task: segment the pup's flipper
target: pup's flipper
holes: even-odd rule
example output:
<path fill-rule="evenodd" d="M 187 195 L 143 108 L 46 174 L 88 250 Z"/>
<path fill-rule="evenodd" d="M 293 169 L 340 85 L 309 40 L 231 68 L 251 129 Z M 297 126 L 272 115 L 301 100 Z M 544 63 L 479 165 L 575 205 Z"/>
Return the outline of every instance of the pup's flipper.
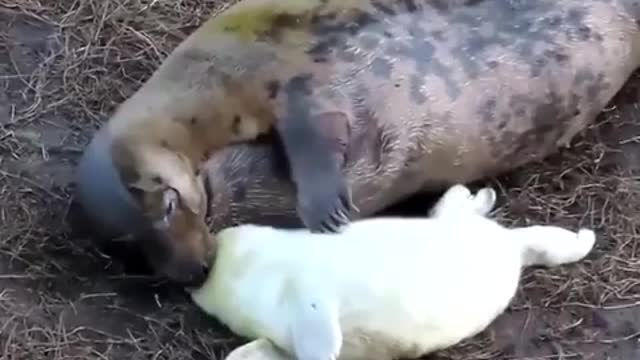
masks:
<path fill-rule="evenodd" d="M 290 321 L 290 331 L 296 358 L 302 360 L 336 360 L 339 354 L 342 346 L 342 332 L 340 327 L 338 307 L 331 296 L 331 292 L 325 292 L 320 281 L 315 282 L 310 279 L 296 281 L 292 281 L 292 290 L 289 294 L 291 314 Z"/>
<path fill-rule="evenodd" d="M 551 267 L 576 262 L 581 260 L 589 254 L 595 245 L 596 239 L 596 235 L 593 230 L 582 228 L 575 232 L 558 226 L 546 225 L 536 225 L 513 229 L 511 231 L 516 237 L 516 241 L 523 241 L 523 264 L 526 266 L 538 265 Z"/>
<path fill-rule="evenodd" d="M 238 347 L 233 350 L 226 356 L 225 360 L 292 360 L 292 358 L 285 353 L 276 348 L 269 340 L 263 339 L 258 339 Z"/>

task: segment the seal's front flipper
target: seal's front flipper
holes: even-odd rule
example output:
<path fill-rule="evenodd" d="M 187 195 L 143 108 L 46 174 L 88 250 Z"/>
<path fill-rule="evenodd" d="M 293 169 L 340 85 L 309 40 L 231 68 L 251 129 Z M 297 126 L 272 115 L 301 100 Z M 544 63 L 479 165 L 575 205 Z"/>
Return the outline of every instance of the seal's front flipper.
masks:
<path fill-rule="evenodd" d="M 339 227 L 350 222 L 351 218 L 351 213 L 355 208 L 351 196 L 351 192 L 345 176 L 342 171 L 344 165 L 349 134 L 349 121 L 347 115 L 341 112 L 323 112 L 310 115 L 308 111 L 292 112 L 278 122 L 277 130 L 287 157 L 292 178 L 297 188 L 297 208 L 299 216 L 306 227 L 314 232 L 337 232 Z"/>
<path fill-rule="evenodd" d="M 278 349 L 267 339 L 257 339 L 236 348 L 229 353 L 225 358 L 225 360 L 291 360 L 292 358 L 285 353 Z"/>

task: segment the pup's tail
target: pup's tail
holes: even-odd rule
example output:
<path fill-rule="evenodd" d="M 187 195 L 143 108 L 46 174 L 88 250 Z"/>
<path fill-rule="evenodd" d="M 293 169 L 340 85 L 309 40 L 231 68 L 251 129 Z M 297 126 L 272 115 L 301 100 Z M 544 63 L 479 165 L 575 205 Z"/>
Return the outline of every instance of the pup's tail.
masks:
<path fill-rule="evenodd" d="M 549 226 L 537 225 L 534 226 L 512 229 L 518 241 L 524 242 L 522 250 L 522 260 L 524 266 L 538 265 L 549 266 L 555 266 L 578 261 L 586 257 L 595 244 L 596 238 L 595 234 L 592 230 L 581 228 L 577 233 L 557 226 Z"/>

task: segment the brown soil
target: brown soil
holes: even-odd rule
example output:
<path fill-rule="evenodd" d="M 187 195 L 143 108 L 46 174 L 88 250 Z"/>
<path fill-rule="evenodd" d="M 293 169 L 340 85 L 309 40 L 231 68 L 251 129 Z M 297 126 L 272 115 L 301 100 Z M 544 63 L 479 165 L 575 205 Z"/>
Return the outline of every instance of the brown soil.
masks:
<path fill-rule="evenodd" d="M 198 311 L 181 291 L 146 276 L 124 271 L 121 263 L 98 251 L 88 239 L 71 235 L 66 217 L 70 204 L 70 177 L 75 162 L 92 133 L 120 101 L 132 93 L 185 34 L 193 30 L 210 10 L 222 8 L 221 0 L 146 1 L 142 0 L 0 0 L 0 213 L 0 359 L 217 359 L 242 341 Z M 533 269 L 526 271 L 512 307 L 484 333 L 430 359 L 640 359 L 640 251 L 636 242 L 640 221 L 640 111 L 638 107 L 640 77 L 635 75 L 593 127 L 570 148 L 547 160 L 492 181 L 500 190 L 499 216 L 507 223 L 524 224 L 530 222 L 593 227 L 600 237 L 596 249 L 584 262 L 551 270 Z M 414 205 L 426 200 L 414 199 Z"/>

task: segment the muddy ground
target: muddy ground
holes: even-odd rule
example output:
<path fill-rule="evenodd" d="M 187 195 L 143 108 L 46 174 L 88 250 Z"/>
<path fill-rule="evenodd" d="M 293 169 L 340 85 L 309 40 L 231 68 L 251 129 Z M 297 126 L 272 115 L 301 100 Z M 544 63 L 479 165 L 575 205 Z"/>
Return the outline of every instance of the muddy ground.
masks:
<path fill-rule="evenodd" d="M 139 86 L 180 39 L 190 32 L 209 11 L 223 6 L 216 0 L 101 0 L 0 0 L 0 359 L 218 359 L 242 341 L 197 310 L 179 289 L 174 289 L 145 275 L 123 270 L 121 263 L 96 250 L 89 239 L 71 235 L 66 217 L 70 203 L 70 178 L 73 166 L 90 135 L 115 106 Z M 574 147 L 546 160 L 491 181 L 500 191 L 498 216 L 507 224 L 539 223 L 594 227 L 599 237 L 595 251 L 582 263 L 551 270 L 534 269 L 526 271 L 512 307 L 484 333 L 430 359 L 632 359 L 640 357 L 640 251 L 636 242 L 640 221 L 640 107 L 640 77 L 636 74 L 586 134 L 577 139 Z M 414 204 L 421 204 L 425 199 L 414 199 Z"/>

